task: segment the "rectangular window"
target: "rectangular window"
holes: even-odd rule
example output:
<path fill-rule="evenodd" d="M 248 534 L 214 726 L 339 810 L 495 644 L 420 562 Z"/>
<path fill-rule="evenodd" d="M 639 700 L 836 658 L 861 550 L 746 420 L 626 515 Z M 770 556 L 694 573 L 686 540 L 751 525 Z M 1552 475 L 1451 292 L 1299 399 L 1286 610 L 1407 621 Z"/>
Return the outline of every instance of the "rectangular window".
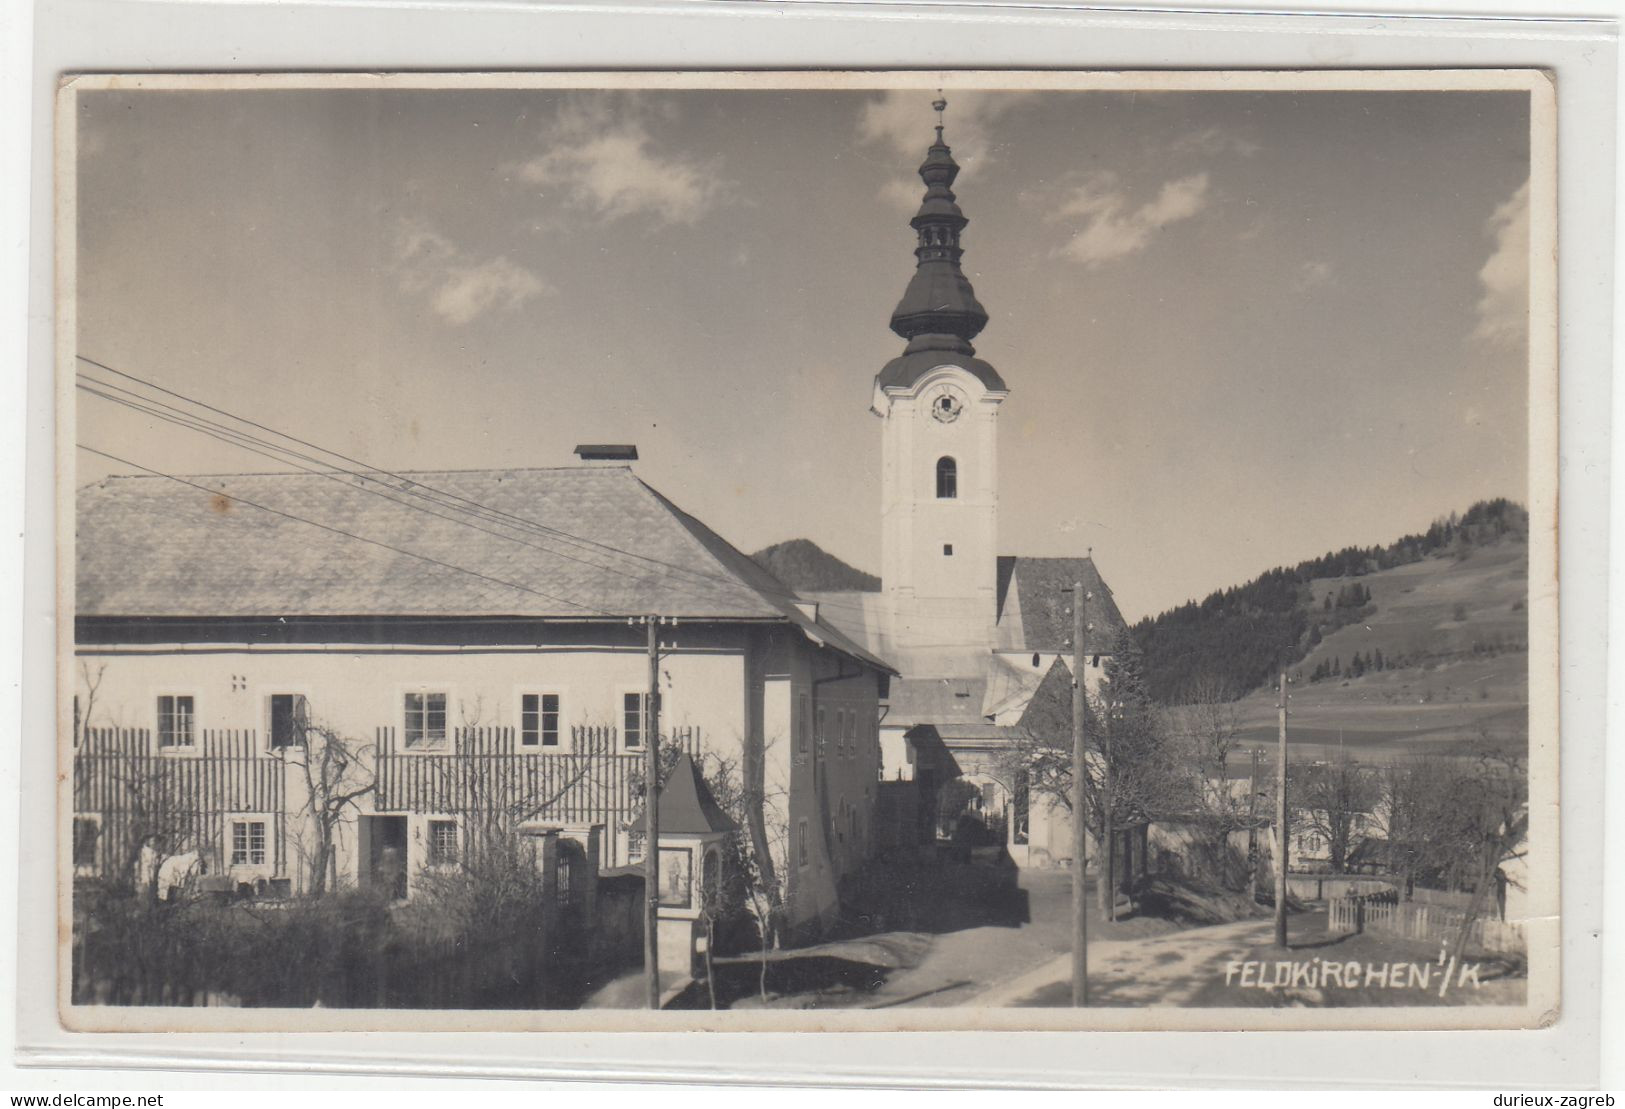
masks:
<path fill-rule="evenodd" d="M 647 693 L 625 693 L 622 698 L 623 740 L 626 748 L 642 748 L 647 714 Z"/>
<path fill-rule="evenodd" d="M 799 705 L 798 722 L 799 726 L 798 747 L 799 752 L 804 754 L 808 752 L 810 743 L 811 725 L 809 706 L 809 699 L 807 693 L 800 693 L 799 698 Z"/>
<path fill-rule="evenodd" d="M 821 759 L 824 755 L 826 747 L 826 709 L 820 705 L 816 710 L 816 737 L 817 753 Z"/>
<path fill-rule="evenodd" d="M 798 827 L 798 867 L 807 867 L 810 858 L 809 851 L 808 824 L 807 820 L 800 820 Z"/>
<path fill-rule="evenodd" d="M 844 750 L 848 757 L 855 757 L 856 751 L 856 728 L 857 714 L 856 710 L 848 710 L 845 721 L 844 742 Z"/>
<path fill-rule="evenodd" d="M 260 865 L 266 862 L 266 830 L 264 821 L 254 820 L 237 820 L 232 822 L 231 857 L 231 865 Z"/>
<path fill-rule="evenodd" d="M 93 867 L 96 862 L 96 847 L 100 829 L 98 822 L 94 819 L 85 817 L 77 817 L 73 819 L 72 838 L 72 862 L 75 867 Z"/>
<path fill-rule="evenodd" d="M 272 694 L 269 699 L 270 731 L 270 743 L 273 750 L 307 746 L 306 731 L 308 727 L 308 705 L 304 696 L 297 694 Z"/>
<path fill-rule="evenodd" d="M 552 747 L 559 745 L 560 698 L 558 694 L 522 694 L 521 721 L 521 745 L 529 747 L 541 746 Z"/>
<path fill-rule="evenodd" d="M 192 696 L 162 695 L 157 698 L 157 719 L 159 743 L 160 748 L 191 747 L 194 743 L 194 700 Z"/>
<path fill-rule="evenodd" d="M 458 829 L 455 821 L 445 820 L 430 820 L 428 828 L 428 861 L 430 865 L 453 865 L 459 861 L 458 841 Z"/>
<path fill-rule="evenodd" d="M 404 738 L 406 748 L 437 748 L 445 746 L 447 693 L 442 692 L 415 692 L 405 694 L 405 718 Z"/>

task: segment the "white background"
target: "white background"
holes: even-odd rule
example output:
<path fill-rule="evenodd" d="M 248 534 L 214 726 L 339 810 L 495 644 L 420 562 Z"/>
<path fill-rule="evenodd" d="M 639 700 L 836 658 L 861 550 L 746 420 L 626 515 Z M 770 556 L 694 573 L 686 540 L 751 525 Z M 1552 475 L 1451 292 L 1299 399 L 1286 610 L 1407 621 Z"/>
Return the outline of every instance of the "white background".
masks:
<path fill-rule="evenodd" d="M 1620 603 L 1603 604 L 1608 570 L 1610 430 L 1623 406 L 1611 394 L 1616 100 L 1614 2 L 1570 0 L 1560 11 L 1602 21 L 1562 27 L 1516 19 L 1477 24 L 1376 16 L 1318 18 L 1071 10 L 1009 3 L 980 6 L 678 1 L 662 5 L 146 3 L 139 0 L 48 0 L 33 12 L 23 3 L 0 4 L 6 111 L 3 156 L 6 300 L 3 456 L 11 474 L 27 474 L 26 532 L 21 480 L 4 484 L 7 632 L 5 693 L 0 698 L 0 844 L 0 905 L 22 905 L 26 924 L 48 919 L 51 853 L 37 851 L 51 819 L 53 593 L 51 457 L 50 112 L 55 76 L 64 70 L 371 69 L 719 67 L 1041 67 L 1546 65 L 1558 71 L 1563 424 L 1564 810 L 1564 1017 L 1552 1030 L 1506 1033 L 955 1035 L 865 1036 L 331 1037 L 270 1043 L 226 1036 L 188 1041 L 196 1068 L 259 1054 L 256 1075 L 34 1068 L 8 1071 L 0 1088 L 45 1090 L 399 1087 L 407 1080 L 339 1076 L 402 1059 L 451 1066 L 463 1086 L 476 1073 L 584 1075 L 596 1064 L 634 1073 L 767 1081 L 1235 1086 L 1419 1084 L 1519 1091 L 1625 1086 L 1619 995 L 1625 967 L 1617 934 L 1604 973 L 1601 920 L 1624 921 L 1625 819 L 1604 820 L 1603 794 L 1625 801 L 1620 762 L 1602 762 L 1603 708 L 1619 709 L 1619 686 L 1604 689 L 1608 625 L 1625 635 Z M 116 1047 L 125 1062 L 156 1063 L 150 1046 L 54 1032 L 49 931 L 0 945 L 0 982 L 17 981 L 24 1020 L 5 1029 L 25 1051 L 47 1045 L 62 1063 L 90 1064 Z M 1516 2 L 1435 0 L 1406 12 L 1518 14 Z M 1611 1009 L 1599 1014 L 1597 984 L 1612 980 Z M 17 849 L 28 844 L 40 857 L 19 874 Z M 1355 2 L 1322 2 L 1321 11 L 1356 11 Z"/>

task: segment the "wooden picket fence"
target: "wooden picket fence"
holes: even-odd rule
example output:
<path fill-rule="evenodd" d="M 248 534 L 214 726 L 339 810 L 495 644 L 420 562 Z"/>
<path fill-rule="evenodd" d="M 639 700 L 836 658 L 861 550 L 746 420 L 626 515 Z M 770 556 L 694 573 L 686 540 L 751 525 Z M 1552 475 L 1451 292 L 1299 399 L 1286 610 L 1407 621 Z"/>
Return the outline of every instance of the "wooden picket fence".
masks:
<path fill-rule="evenodd" d="M 224 869 L 223 817 L 229 813 L 264 814 L 271 823 L 266 851 L 277 875 L 286 873 L 288 766 L 282 758 L 266 757 L 254 729 L 203 729 L 190 746 L 160 748 L 150 729 L 88 728 L 83 731 L 73 757 L 73 805 L 75 813 L 99 817 L 96 857 L 98 867 L 123 864 L 127 837 L 134 833 L 169 841 L 172 851 L 197 851 L 209 860 L 212 873 Z"/>
<path fill-rule="evenodd" d="M 1452 940 L 1459 932 L 1467 913 L 1452 906 L 1395 901 L 1389 897 L 1336 897 L 1329 901 L 1328 931 L 1339 934 L 1371 931 L 1407 939 L 1431 942 Z M 1519 923 L 1482 917 L 1473 924 L 1468 941 L 1469 947 L 1496 952 L 1516 953 L 1524 950 L 1524 938 Z"/>
<path fill-rule="evenodd" d="M 289 874 L 289 824 L 301 817 L 289 810 L 289 774 L 299 774 L 295 759 L 265 749 L 254 729 L 202 729 L 189 747 L 159 748 L 151 729 L 86 728 L 73 756 L 74 815 L 97 817 L 97 868 L 133 863 L 125 846 L 135 836 L 167 840 L 173 853 L 196 850 L 208 860 L 210 873 L 225 872 L 224 818 L 229 814 L 262 814 L 268 819 L 268 860 L 277 876 Z M 501 816 L 503 824 L 530 818 L 560 823 L 602 823 L 612 831 L 635 815 L 645 752 L 621 746 L 619 730 L 609 726 L 575 726 L 568 745 L 536 747 L 522 745 L 513 726 L 449 729 L 445 747 L 424 751 L 403 749 L 396 727 L 377 727 L 371 758 L 376 778 L 372 806 L 379 813 Z M 699 727 L 681 726 L 663 731 L 661 743 L 699 757 L 703 738 Z"/>
<path fill-rule="evenodd" d="M 623 748 L 615 727 L 577 726 L 572 728 L 569 745 L 549 748 L 521 746 L 513 727 L 460 728 L 449 733 L 445 748 L 419 752 L 401 747 L 394 727 L 381 727 L 376 730 L 377 790 L 376 811 L 443 814 L 499 813 L 519 819 L 538 819 L 561 823 L 603 823 L 612 828 L 634 815 L 634 785 L 641 780 L 644 755 L 642 748 Z M 702 731 L 693 726 L 673 729 L 660 737 L 662 742 L 699 757 Z"/>

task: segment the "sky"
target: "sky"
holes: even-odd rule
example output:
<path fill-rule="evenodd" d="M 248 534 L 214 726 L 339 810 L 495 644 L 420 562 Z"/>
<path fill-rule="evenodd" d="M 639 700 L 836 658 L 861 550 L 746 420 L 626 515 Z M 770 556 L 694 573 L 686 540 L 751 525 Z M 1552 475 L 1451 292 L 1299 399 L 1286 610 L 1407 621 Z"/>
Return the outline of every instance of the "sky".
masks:
<path fill-rule="evenodd" d="M 636 443 L 641 477 L 745 550 L 803 536 L 870 573 L 879 568 L 880 421 L 868 411 L 874 374 L 904 347 L 887 323 L 914 267 L 909 217 L 924 188 L 914 173 L 932 137 L 931 93 L 914 91 L 350 90 L 101 92 L 79 98 L 77 353 L 388 470 L 569 465 L 577 442 Z M 975 346 L 1011 387 L 1000 420 L 1000 549 L 1013 555 L 1093 555 L 1130 621 L 1341 545 L 1383 543 L 1488 496 L 1527 500 L 1528 97 L 1516 92 L 958 92 L 950 93 L 945 136 L 964 169 L 955 188 L 967 216 L 964 267 L 991 319 Z M 267 460 L 79 393 L 78 440 L 158 471 L 190 473 L 270 470 Z M 80 483 L 130 468 L 79 452 Z"/>

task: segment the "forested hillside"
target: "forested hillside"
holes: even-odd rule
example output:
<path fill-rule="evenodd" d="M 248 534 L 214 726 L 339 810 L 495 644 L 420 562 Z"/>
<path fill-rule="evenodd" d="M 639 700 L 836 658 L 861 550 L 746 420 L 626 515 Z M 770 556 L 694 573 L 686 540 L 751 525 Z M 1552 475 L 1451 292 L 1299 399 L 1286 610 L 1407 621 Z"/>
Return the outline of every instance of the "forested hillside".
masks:
<path fill-rule="evenodd" d="M 1358 580 L 1366 575 L 1431 559 L 1465 559 L 1476 547 L 1528 540 L 1528 513 L 1506 498 L 1475 503 L 1465 513 L 1436 520 L 1425 533 L 1407 535 L 1384 546 L 1344 548 L 1290 567 L 1276 567 L 1247 582 L 1143 620 L 1132 629 L 1144 656 L 1145 681 L 1152 697 L 1163 704 L 1241 697 L 1269 681 L 1281 668 L 1294 668 L 1337 629 L 1369 618 L 1373 611 L 1372 592 Z M 1380 666 L 1377 655 L 1348 663 L 1362 669 Z M 1381 666 L 1405 664 L 1406 658 L 1382 657 Z M 1344 664 L 1340 658 L 1334 661 L 1340 677 Z"/>
<path fill-rule="evenodd" d="M 792 589 L 798 591 L 878 591 L 881 579 L 856 569 L 835 556 L 829 554 L 808 539 L 795 539 L 776 544 L 756 552 L 750 557 Z"/>

